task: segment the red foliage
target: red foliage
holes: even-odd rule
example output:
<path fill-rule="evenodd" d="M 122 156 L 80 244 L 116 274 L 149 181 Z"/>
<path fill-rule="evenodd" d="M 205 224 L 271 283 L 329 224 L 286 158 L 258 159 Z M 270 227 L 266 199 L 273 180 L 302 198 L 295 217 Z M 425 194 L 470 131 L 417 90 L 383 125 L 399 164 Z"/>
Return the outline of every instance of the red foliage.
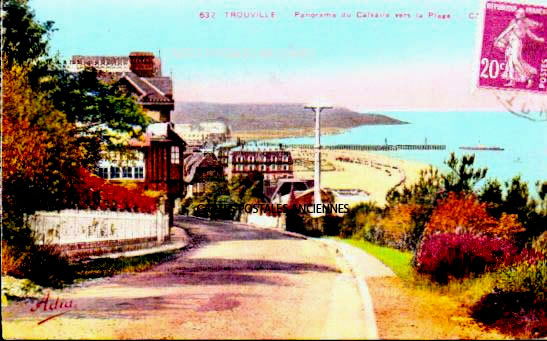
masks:
<path fill-rule="evenodd" d="M 485 235 L 475 235 L 467 233 L 462 234 L 450 233 L 442 233 L 429 236 L 423 242 L 417 254 L 417 271 L 432 275 L 434 279 L 440 282 L 446 282 L 450 275 L 457 278 L 466 277 L 472 273 L 479 274 L 502 265 L 506 265 L 514 262 L 518 254 L 518 249 L 510 240 L 499 238 L 495 238 Z"/>
<path fill-rule="evenodd" d="M 530 265 L 534 265 L 538 263 L 540 261 L 546 259 L 547 256 L 543 253 L 533 249 L 529 248 L 523 248 L 518 254 L 514 256 L 511 263 L 519 263 L 526 262 Z"/>
<path fill-rule="evenodd" d="M 437 232 L 446 233 L 451 233 L 458 232 L 478 234 L 483 233 L 496 237 L 501 237 L 509 239 L 516 233 L 523 231 L 523 227 L 518 221 L 516 215 L 508 215 L 504 213 L 498 221 L 487 212 L 487 203 L 482 203 L 472 194 L 456 193 L 450 192 L 447 197 L 439 202 L 437 207 L 433 212 L 424 232 L 427 235 Z"/>
<path fill-rule="evenodd" d="M 122 186 L 112 184 L 84 169 L 79 170 L 80 181 L 75 187 L 78 198 L 78 207 L 84 209 L 88 208 L 91 209 L 119 211 L 130 211 L 145 213 L 152 213 L 156 211 L 157 203 L 155 198 L 145 195 L 141 191 L 127 188 Z"/>

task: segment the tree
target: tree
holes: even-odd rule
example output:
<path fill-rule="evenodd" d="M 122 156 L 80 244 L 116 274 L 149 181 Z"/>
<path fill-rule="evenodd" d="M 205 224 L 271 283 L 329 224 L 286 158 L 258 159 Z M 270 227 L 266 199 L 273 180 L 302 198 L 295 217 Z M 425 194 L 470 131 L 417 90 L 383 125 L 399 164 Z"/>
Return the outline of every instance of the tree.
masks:
<path fill-rule="evenodd" d="M 231 197 L 233 202 L 240 204 L 245 204 L 253 199 L 257 202 L 264 202 L 264 178 L 262 173 L 256 172 L 252 172 L 246 175 L 235 176 L 231 178 L 228 185 Z"/>
<path fill-rule="evenodd" d="M 520 176 L 515 176 L 511 181 L 505 182 L 506 192 L 502 207 L 503 212 L 510 214 L 515 214 L 518 216 L 518 220 L 525 226 L 526 230 L 520 235 L 519 243 L 530 242 L 533 238 L 538 236 L 547 229 L 547 211 L 541 207 L 542 205 L 530 197 L 527 183 L 522 181 Z M 540 194 L 540 198 L 544 194 Z"/>
<path fill-rule="evenodd" d="M 44 61 L 48 53 L 48 41 L 50 33 L 54 31 L 53 27 L 54 21 L 47 21 L 43 23 L 36 21 L 34 12 L 28 8 L 27 1 L 21 0 L 4 0 L 2 6 L 2 24 L 3 28 L 2 47 L 2 51 L 7 57 L 6 62 L 8 68 L 15 64 L 21 65 L 29 63 L 34 67 L 40 60 Z"/>
<path fill-rule="evenodd" d="M 29 83 L 33 90 L 42 92 L 46 95 L 56 109 L 64 113 L 68 122 L 77 123 L 80 135 L 93 136 L 98 137 L 108 148 L 123 151 L 125 146 L 123 142 L 143 132 L 150 121 L 134 98 L 121 92 L 116 84 L 106 84 L 98 80 L 97 71 L 89 70 L 76 74 L 68 72 L 58 58 L 49 55 L 49 38 L 54 29 L 52 20 L 41 23 L 35 19 L 35 15 L 24 0 L 8 0 L 3 2 L 2 18 L 4 31 L 2 50 L 5 65 L 8 69 L 13 65 L 25 65 Z M 120 134 L 128 138 L 119 139 Z"/>
<path fill-rule="evenodd" d="M 3 67 L 2 147 L 3 185 L 3 220 L 21 227 L 23 214 L 30 214 L 39 209 L 49 210 L 58 209 L 68 205 L 70 200 L 70 189 L 77 178 L 77 169 L 82 166 L 90 167 L 96 163 L 98 155 L 88 152 L 86 146 L 95 144 L 90 138 L 78 136 L 76 127 L 66 120 L 66 116 L 55 108 L 45 95 L 32 89 L 28 81 L 29 68 L 15 64 L 10 68 Z M 28 200 L 28 195 L 32 195 L 32 200 Z"/>
<path fill-rule="evenodd" d="M 473 190 L 474 186 L 480 181 L 486 177 L 487 168 L 474 169 L 473 166 L 475 159 L 475 155 L 463 155 L 461 160 L 457 158 L 454 152 L 452 152 L 448 160 L 444 163 L 450 168 L 450 172 L 442 176 L 444 189 L 448 192 L 454 192 L 458 193 L 464 191 L 468 192 Z"/>
<path fill-rule="evenodd" d="M 190 205 L 190 209 L 195 215 L 215 219 L 230 219 L 233 217 L 231 203 L 230 194 L 227 181 L 223 178 L 209 179 L 205 187 L 205 191 L 201 195 L 194 197 Z"/>
<path fill-rule="evenodd" d="M 489 179 L 482 188 L 478 196 L 481 202 L 488 203 L 488 209 L 490 214 L 496 218 L 500 218 L 503 211 L 503 193 L 502 186 L 497 179 Z"/>
<path fill-rule="evenodd" d="M 131 137 L 139 135 L 151 121 L 142 108 L 133 97 L 122 92 L 116 83 L 107 84 L 99 80 L 97 71 L 93 69 L 88 69 L 75 74 L 63 70 L 59 70 L 54 81 L 54 85 L 48 92 L 52 101 L 57 108 L 66 114 L 69 121 L 80 125 L 87 133 L 91 133 L 100 137 L 102 141 L 110 147 L 121 147 L 110 136 L 117 134 L 127 134 Z"/>
<path fill-rule="evenodd" d="M 388 193 L 386 198 L 390 207 L 396 206 L 398 204 L 415 204 L 427 206 L 429 207 L 434 206 L 437 200 L 444 191 L 442 184 L 442 177 L 437 170 L 430 166 L 427 170 L 420 170 L 420 177 L 417 182 L 409 186 L 405 185 L 400 192 L 397 188 L 391 189 Z"/>

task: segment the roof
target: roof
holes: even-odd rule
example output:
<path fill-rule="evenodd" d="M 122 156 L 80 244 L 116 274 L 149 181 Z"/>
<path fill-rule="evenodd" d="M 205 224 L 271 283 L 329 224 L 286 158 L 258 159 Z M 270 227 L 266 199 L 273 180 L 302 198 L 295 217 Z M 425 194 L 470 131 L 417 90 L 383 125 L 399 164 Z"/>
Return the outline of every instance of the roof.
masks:
<path fill-rule="evenodd" d="M 148 126 L 146 130 L 146 134 L 151 137 L 167 137 L 168 133 L 167 133 L 169 125 L 169 123 L 153 123 L 149 125 Z"/>
<path fill-rule="evenodd" d="M 138 95 L 138 101 L 142 104 L 174 104 L 173 95 L 173 85 L 171 77 L 140 77 L 132 71 L 118 72 L 109 72 L 101 71 L 97 73 L 99 79 L 106 83 L 118 82 L 125 79 L 136 91 Z"/>
<path fill-rule="evenodd" d="M 153 52 L 145 51 L 135 51 L 130 53 L 129 56 L 154 56 L 154 54 Z"/>
<path fill-rule="evenodd" d="M 174 102 L 172 98 L 172 81 L 170 77 L 140 77 L 132 72 L 124 72 L 119 79 L 126 79 L 137 91 L 140 95 L 139 98 L 139 102 L 148 103 L 166 103 L 170 104 Z"/>
<path fill-rule="evenodd" d="M 162 92 L 166 95 L 171 95 L 172 97 L 173 91 L 173 86 L 172 79 L 169 77 L 143 77 L 143 79 L 144 79 L 153 85 Z"/>
<path fill-rule="evenodd" d="M 247 144 L 249 145 L 239 146 L 235 147 L 230 150 L 232 151 L 253 152 L 261 151 L 272 152 L 287 151 L 276 146 L 266 145 L 252 145 Z"/>
<path fill-rule="evenodd" d="M 213 154 L 209 153 L 193 153 L 184 159 L 183 164 L 184 176 L 184 180 L 186 183 L 190 183 L 193 181 L 196 174 L 199 168 L 217 168 L 221 167 L 221 165 Z"/>

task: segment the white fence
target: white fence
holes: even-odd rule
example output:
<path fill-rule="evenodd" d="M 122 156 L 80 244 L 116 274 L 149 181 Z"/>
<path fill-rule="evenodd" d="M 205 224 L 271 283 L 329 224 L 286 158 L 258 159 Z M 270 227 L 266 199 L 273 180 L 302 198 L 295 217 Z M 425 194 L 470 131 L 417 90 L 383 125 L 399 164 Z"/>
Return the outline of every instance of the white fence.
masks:
<path fill-rule="evenodd" d="M 157 242 L 163 242 L 169 234 L 169 217 L 158 210 L 156 214 L 104 211 L 78 210 L 63 210 L 59 211 L 39 211 L 28 217 L 29 226 L 36 234 L 38 244 L 56 244 L 61 245 L 77 243 L 86 243 L 117 240 L 121 241 L 144 238 L 157 238 Z"/>

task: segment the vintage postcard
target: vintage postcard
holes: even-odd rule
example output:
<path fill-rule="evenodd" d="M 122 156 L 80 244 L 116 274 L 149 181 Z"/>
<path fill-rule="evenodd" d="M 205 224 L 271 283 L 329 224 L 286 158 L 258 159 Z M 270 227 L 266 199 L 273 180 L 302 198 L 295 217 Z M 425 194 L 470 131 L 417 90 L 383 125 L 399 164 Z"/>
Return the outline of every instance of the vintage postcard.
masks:
<path fill-rule="evenodd" d="M 342 0 L 251 1 L 217 0 L 3 0 L 2 16 L 2 203 L 2 337 L 6 339 L 502 339 L 547 338 L 547 44 L 547 2 L 543 0 Z"/>

